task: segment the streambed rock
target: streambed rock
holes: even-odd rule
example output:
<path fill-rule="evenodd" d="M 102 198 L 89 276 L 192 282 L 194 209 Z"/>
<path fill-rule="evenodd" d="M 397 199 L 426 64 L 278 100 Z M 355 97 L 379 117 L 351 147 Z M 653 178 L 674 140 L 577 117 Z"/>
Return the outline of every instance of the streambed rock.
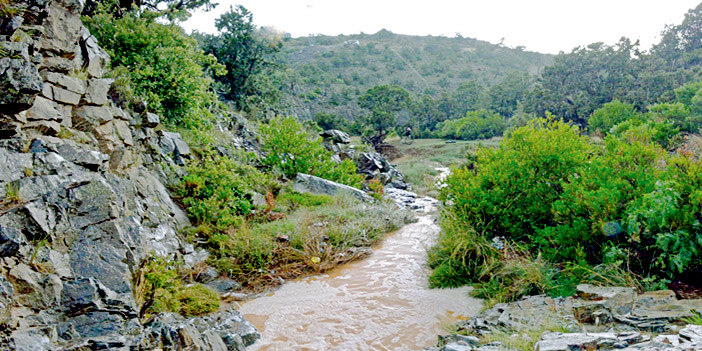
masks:
<path fill-rule="evenodd" d="M 314 193 L 330 195 L 345 194 L 353 196 L 362 201 L 370 202 L 374 199 L 361 190 L 347 185 L 338 183 L 318 177 L 302 173 L 298 173 L 293 184 L 293 190 L 303 193 Z"/>
<path fill-rule="evenodd" d="M 633 289 L 622 287 L 598 287 L 586 284 L 577 286 L 578 295 L 566 298 L 552 298 L 545 296 L 529 296 L 512 303 L 500 303 L 465 322 L 460 322 L 456 326 L 461 332 L 479 337 L 500 333 L 516 338 L 528 331 L 545 330 L 535 345 L 534 351 L 619 350 L 677 351 L 702 349 L 702 326 L 686 325 L 686 318 L 693 315 L 692 310 L 702 311 L 701 299 L 678 300 L 672 291 L 666 290 L 637 294 Z M 436 351 L 452 350 L 450 338 L 442 337 L 438 346 L 425 349 Z M 473 350 L 487 350 L 488 344 L 481 344 Z M 556 326 L 561 330 L 548 332 Z M 500 346 L 500 350 L 510 349 Z M 562 332 L 564 328 L 571 332 Z"/>

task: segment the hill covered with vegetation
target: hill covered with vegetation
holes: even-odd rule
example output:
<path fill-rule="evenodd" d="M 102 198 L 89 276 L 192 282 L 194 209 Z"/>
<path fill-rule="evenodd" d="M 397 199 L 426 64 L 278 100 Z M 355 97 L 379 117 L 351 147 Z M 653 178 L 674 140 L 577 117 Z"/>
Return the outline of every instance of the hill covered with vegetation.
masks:
<path fill-rule="evenodd" d="M 553 62 L 553 56 L 506 47 L 471 38 L 456 37 L 416 36 L 396 34 L 386 30 L 382 30 L 374 34 L 365 34 L 330 36 L 321 35 L 288 39 L 283 42 L 282 59 L 288 65 L 285 78 L 287 83 L 283 88 L 282 105 L 286 111 L 301 118 L 309 119 L 319 115 L 334 115 L 352 123 L 365 113 L 358 103 L 358 98 L 369 89 L 377 85 L 396 85 L 406 90 L 419 102 L 423 98 L 440 100 L 456 106 L 456 110 L 477 108 L 475 96 L 482 93 L 480 88 L 489 88 L 510 77 L 536 74 L 542 69 Z M 452 106 L 442 106 L 448 108 L 453 110 Z"/>

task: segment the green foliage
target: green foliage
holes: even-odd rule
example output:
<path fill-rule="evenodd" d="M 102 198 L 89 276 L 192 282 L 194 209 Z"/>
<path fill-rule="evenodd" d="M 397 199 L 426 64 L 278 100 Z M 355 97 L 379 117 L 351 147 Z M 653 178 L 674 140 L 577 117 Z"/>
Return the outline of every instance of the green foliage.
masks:
<path fill-rule="evenodd" d="M 588 121 L 590 130 L 593 132 L 598 130 L 603 133 L 607 133 L 614 126 L 622 122 L 636 117 L 638 114 L 633 105 L 631 104 L 624 103 L 618 100 L 615 100 L 606 104 L 594 111 L 592 115 Z"/>
<path fill-rule="evenodd" d="M 567 54 L 562 53 L 555 58 L 553 65 L 546 67 L 539 79 L 539 83 L 526 100 L 527 110 L 542 115 L 548 111 L 571 121 L 583 124 L 589 116 L 605 102 L 617 99 L 628 101 L 625 97 L 626 93 L 633 85 L 639 69 L 634 60 L 638 52 L 638 43 L 632 43 L 628 38 L 622 38 L 616 45 L 610 46 L 599 43 L 594 43 L 584 47 L 577 47 Z"/>
<path fill-rule="evenodd" d="M 528 73 L 518 72 L 513 72 L 509 74 L 499 83 L 490 87 L 488 93 L 490 102 L 489 105 L 491 109 L 504 116 L 511 117 L 517 109 L 519 102 L 523 100 L 530 90 L 532 83 L 532 78 Z"/>
<path fill-rule="evenodd" d="M 14 1 L 8 0 L 0 0 L 0 19 L 9 19 L 20 14 L 21 13 L 21 9 L 16 6 L 15 5 Z"/>
<path fill-rule="evenodd" d="M 162 312 L 174 312 L 186 316 L 196 316 L 216 311 L 220 307 L 219 295 L 204 285 L 198 284 L 184 286 L 176 268 L 169 265 L 169 260 L 161 257 L 151 256 L 144 263 L 138 274 L 135 284 L 135 296 L 140 306 L 139 317 L 145 318 L 152 314 Z"/>
<path fill-rule="evenodd" d="M 301 193 L 294 191 L 284 191 L 279 194 L 278 201 L 286 208 L 290 210 L 294 210 L 301 207 L 317 207 L 327 205 L 333 203 L 333 198 L 330 196 L 321 194 Z"/>
<path fill-rule="evenodd" d="M 222 273 L 241 281 L 248 289 L 259 290 L 263 284 L 278 284 L 278 277 L 288 279 L 315 272 L 323 272 L 340 264 L 361 257 L 365 251 L 357 248 L 369 247 L 379 240 L 383 234 L 397 228 L 408 220 L 408 216 L 405 212 L 396 210 L 392 205 L 380 203 L 369 206 L 352 198 L 323 196 L 297 193 L 284 188 L 279 195 L 277 201 L 281 206 L 277 209 L 286 212 L 269 212 L 278 220 L 259 222 L 250 222 L 241 226 L 234 231 L 218 234 L 219 247 L 213 248 L 209 263 Z"/>
<path fill-rule="evenodd" d="M 504 139 L 500 149 L 478 149 L 475 167 L 455 169 L 441 195 L 452 204 L 445 209 L 444 231 L 437 245 L 430 253 L 430 265 L 435 269 L 430 279 L 433 285 L 446 286 L 468 283 L 476 283 L 476 294 L 494 301 L 514 300 L 524 294 L 541 293 L 559 295 L 572 293 L 575 285 L 584 281 L 599 284 L 623 284 L 645 289 L 657 288 L 679 275 L 698 271 L 701 266 L 702 239 L 700 235 L 702 164 L 688 153 L 669 155 L 657 141 L 661 132 L 655 128 L 660 125 L 672 125 L 672 121 L 658 122 L 638 115 L 618 124 L 601 143 L 594 143 L 579 135 L 577 129 L 559 121 L 536 120 Z M 652 111 L 675 111 L 681 108 L 666 104 Z M 489 238 L 500 250 L 488 248 Z M 538 252 L 536 261 L 531 255 Z M 633 111 L 629 105 L 624 111 Z"/>
<path fill-rule="evenodd" d="M 214 23 L 219 33 L 215 35 L 195 33 L 194 35 L 200 42 L 205 52 L 214 55 L 220 63 L 226 66 L 227 73 L 216 78 L 222 89 L 222 96 L 227 100 L 233 102 L 238 109 L 248 108 L 253 100 L 263 98 L 265 87 L 265 78 L 261 74 L 272 64 L 271 57 L 281 46 L 262 37 L 257 31 L 252 19 L 252 14 L 245 7 L 238 5 L 220 16 Z"/>
<path fill-rule="evenodd" d="M 83 10 L 83 15 L 88 16 L 93 16 L 100 6 L 111 15 L 117 17 L 121 17 L 128 13 L 133 11 L 146 10 L 156 13 L 159 17 L 164 17 L 172 22 L 187 20 L 193 10 L 199 9 L 207 12 L 217 6 L 217 3 L 211 3 L 210 0 L 112 0 L 96 0 L 87 2 Z"/>
<path fill-rule="evenodd" d="M 3 199 L 5 203 L 18 203 L 22 200 L 19 194 L 19 184 L 16 182 L 10 182 L 6 184 L 5 194 Z"/>
<path fill-rule="evenodd" d="M 359 105 L 363 108 L 370 110 L 371 114 L 367 116 L 367 119 L 364 124 L 363 136 L 376 150 L 385 138 L 395 127 L 395 117 L 398 112 L 408 107 L 411 100 L 409 93 L 400 87 L 395 85 L 380 85 L 369 89 L 366 93 L 359 97 Z"/>
<path fill-rule="evenodd" d="M 540 119 L 532 121 L 525 127 L 516 130 L 511 136 L 504 139 L 499 149 L 478 149 L 477 155 L 476 169 L 462 168 L 455 170 L 447 180 L 448 186 L 443 194 L 444 199 L 454 203 L 450 210 L 461 220 L 472 224 L 478 232 L 484 235 L 509 235 L 512 239 L 520 240 L 533 229 L 554 223 L 550 205 L 560 197 L 564 180 L 586 161 L 590 147 L 585 137 L 579 135 L 578 129 L 561 121 Z"/>
<path fill-rule="evenodd" d="M 130 102 L 138 97 L 146 100 L 150 111 L 160 114 L 167 124 L 189 127 L 201 127 L 209 124 L 212 116 L 208 109 L 216 101 L 216 97 L 210 90 L 211 80 L 205 72 L 206 68 L 214 74 L 221 74 L 224 69 L 213 56 L 204 54 L 198 47 L 196 41 L 185 35 L 183 29 L 178 26 L 158 23 L 156 13 L 132 11 L 119 18 L 102 11 L 91 17 L 84 17 L 84 23 L 97 38 L 101 45 L 110 54 L 112 71 L 109 76 L 115 77 L 122 88 L 123 100 Z"/>
<path fill-rule="evenodd" d="M 174 194 L 186 208 L 188 215 L 195 224 L 212 226 L 216 231 L 223 231 L 242 224 L 242 216 L 250 214 L 253 208 L 252 199 L 253 183 L 265 188 L 269 178 L 244 161 L 222 156 L 214 156 L 205 158 L 189 167 L 188 173 L 173 190 Z"/>
<path fill-rule="evenodd" d="M 501 115 L 495 112 L 483 110 L 477 111 L 470 111 L 466 113 L 466 117 L 449 120 L 437 124 L 436 128 L 438 136 L 443 138 L 467 140 L 486 139 L 496 136 L 502 135 L 508 124 Z"/>
<path fill-rule="evenodd" d="M 411 114 L 401 114 L 397 116 L 399 125 L 412 125 L 414 136 L 425 137 L 424 131 L 432 132 L 436 123 L 449 119 L 464 116 L 467 111 L 482 109 L 496 109 L 488 106 L 493 99 L 510 112 L 514 105 L 514 98 L 520 96 L 522 82 L 518 79 L 505 79 L 508 75 L 512 76 L 539 71 L 552 62 L 554 56 L 500 46 L 472 38 L 431 36 L 414 36 L 394 34 L 385 30 L 375 34 L 327 36 L 320 35 L 285 39 L 281 55 L 290 67 L 281 74 L 281 110 L 292 109 L 302 119 L 313 118 L 318 111 L 334 114 L 352 123 L 364 114 L 357 98 L 376 85 L 393 84 L 401 87 L 417 98 Z M 492 98 L 488 93 L 488 88 L 501 83 L 501 88 L 493 90 Z"/>
<path fill-rule="evenodd" d="M 314 116 L 314 120 L 321 129 L 324 130 L 336 129 L 338 130 L 347 131 L 350 127 L 348 122 L 336 114 L 330 113 L 319 112 Z"/>
<path fill-rule="evenodd" d="M 198 316 L 216 311 L 220 307 L 219 295 L 211 289 L 201 284 L 194 284 L 192 285 L 186 286 L 178 290 L 175 296 L 180 306 L 179 313 L 184 316 Z"/>
<path fill-rule="evenodd" d="M 267 165 L 281 172 L 288 178 L 293 178 L 298 173 L 306 173 L 337 182 L 360 188 L 362 177 L 356 173 L 356 166 L 349 158 L 337 163 L 331 158 L 332 154 L 325 149 L 319 136 L 310 135 L 294 117 L 275 117 L 269 122 L 260 126 L 260 133 L 263 143 L 263 150 L 266 155 L 263 162 Z"/>

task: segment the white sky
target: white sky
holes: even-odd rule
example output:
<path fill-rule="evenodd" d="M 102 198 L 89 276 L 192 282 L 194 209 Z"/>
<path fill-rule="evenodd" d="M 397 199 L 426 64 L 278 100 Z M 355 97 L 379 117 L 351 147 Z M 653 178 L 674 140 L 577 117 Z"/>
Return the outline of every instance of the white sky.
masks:
<path fill-rule="evenodd" d="M 465 0 L 433 0 L 427 1 L 403 0 L 219 0 L 219 6 L 213 11 L 206 13 L 196 13 L 183 26 L 188 30 L 196 29 L 206 32 L 215 33 L 214 20 L 232 5 L 241 4 L 253 13 L 254 23 L 259 26 L 271 26 L 291 34 L 295 37 L 317 34 L 334 35 L 341 34 L 374 33 L 383 28 L 397 34 L 454 36 L 457 32 L 464 36 L 496 43 L 505 38 L 504 44 L 511 47 L 525 46 L 527 50 L 556 54 L 560 51 L 568 52 L 574 47 L 600 41 L 612 45 L 623 36 L 641 40 L 642 48 L 647 49 L 659 39 L 659 35 L 666 24 L 679 24 L 688 10 L 699 4 L 701 0 Z"/>

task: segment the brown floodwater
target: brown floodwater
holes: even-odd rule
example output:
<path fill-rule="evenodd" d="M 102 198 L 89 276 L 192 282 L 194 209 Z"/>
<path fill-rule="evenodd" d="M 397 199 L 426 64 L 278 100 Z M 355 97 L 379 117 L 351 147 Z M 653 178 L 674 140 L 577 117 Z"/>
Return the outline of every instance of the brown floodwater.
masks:
<path fill-rule="evenodd" d="M 431 215 L 420 216 L 417 223 L 407 225 L 385 239 L 368 258 L 339 267 L 329 273 L 288 282 L 271 294 L 257 298 L 242 304 L 240 312 L 259 329 L 263 337 L 248 349 L 253 350 L 420 350 L 436 343 L 438 334 L 443 332 L 442 328 L 478 313 L 482 305 L 482 301 L 468 296 L 470 288 L 448 289 L 429 289 L 427 279 L 426 250 L 436 238 L 439 230 Z"/>

